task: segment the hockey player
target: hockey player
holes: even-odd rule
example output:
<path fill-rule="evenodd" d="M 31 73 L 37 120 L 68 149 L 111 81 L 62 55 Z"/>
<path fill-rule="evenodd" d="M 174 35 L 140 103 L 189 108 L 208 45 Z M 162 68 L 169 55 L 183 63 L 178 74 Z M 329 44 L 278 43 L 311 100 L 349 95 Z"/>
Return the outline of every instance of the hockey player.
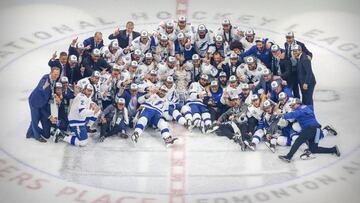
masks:
<path fill-rule="evenodd" d="M 146 53 L 144 56 L 144 60 L 138 64 L 138 75 L 140 79 L 141 82 L 146 79 L 146 78 L 150 71 L 156 69 L 157 63 L 154 61 L 152 53 Z"/>
<path fill-rule="evenodd" d="M 165 81 L 168 76 L 174 76 L 176 67 L 177 66 L 177 61 L 175 57 L 173 56 L 169 56 L 166 61 L 167 62 L 160 62 L 157 66 L 158 77 L 161 82 Z"/>
<path fill-rule="evenodd" d="M 73 85 L 70 85 L 68 78 L 64 76 L 60 78 L 60 82 L 62 83 L 62 87 L 63 93 L 62 93 L 64 98 L 63 102 L 66 114 L 66 118 L 69 111 L 70 103 L 71 105 L 72 101 L 75 97 L 77 93 L 78 92 L 75 92 L 72 86 Z"/>
<path fill-rule="evenodd" d="M 256 44 L 255 41 L 255 33 L 253 29 L 249 29 L 245 31 L 245 37 L 240 40 L 241 43 L 244 50 L 245 51 L 249 50 L 252 47 Z"/>
<path fill-rule="evenodd" d="M 236 75 L 242 83 L 247 83 L 249 84 L 251 89 L 258 84 L 259 81 L 262 74 L 262 71 L 267 68 L 252 56 L 250 56 L 246 58 L 245 59 L 246 64 L 242 64 L 237 68 Z"/>
<path fill-rule="evenodd" d="M 179 16 L 178 19 L 177 24 L 175 30 L 176 34 L 183 33 L 187 36 L 188 36 L 192 44 L 194 41 L 194 36 L 195 30 L 191 23 L 187 22 L 187 20 L 185 16 Z"/>
<path fill-rule="evenodd" d="M 136 115 L 140 106 L 140 102 L 139 104 L 138 99 L 141 96 L 143 96 L 143 94 L 139 93 L 137 84 L 133 83 L 134 84 L 131 84 L 129 89 L 127 90 L 119 91 L 116 98 L 124 98 L 125 100 L 125 107 L 127 108 L 129 116 L 129 127 L 132 128 L 134 127 L 134 122 L 133 122 Z"/>
<path fill-rule="evenodd" d="M 279 101 L 279 95 L 282 91 L 283 92 L 289 97 L 294 97 L 292 93 L 292 90 L 286 86 L 283 85 L 281 80 L 276 80 L 271 82 L 271 86 L 270 99 L 275 102 L 278 103 Z"/>
<path fill-rule="evenodd" d="M 113 103 L 116 94 L 119 90 L 117 86 L 118 83 L 121 82 L 121 76 L 120 67 L 116 64 L 114 64 L 111 71 L 111 74 L 108 74 L 108 76 L 106 76 L 105 81 L 100 84 L 100 93 L 102 96 L 102 108 L 104 109 L 109 105 Z M 103 75 L 102 75 L 103 77 L 105 76 Z"/>
<path fill-rule="evenodd" d="M 176 91 L 176 85 L 174 84 L 174 80 L 172 76 L 168 76 L 164 84 L 167 89 L 167 93 L 166 97 L 168 101 L 168 109 L 165 110 L 163 116 L 169 121 L 176 120 L 180 125 L 184 125 L 186 128 L 190 128 L 191 124 L 191 120 L 190 119 L 186 120 L 180 112 L 182 107 L 182 106 L 179 102 L 179 97 L 177 92 Z"/>
<path fill-rule="evenodd" d="M 142 54 L 150 53 L 155 49 L 156 41 L 154 36 L 149 36 L 149 34 L 147 31 L 143 30 L 142 32 L 141 30 L 141 35 L 132 41 L 131 44 L 130 50 L 139 50 L 143 53 Z"/>
<path fill-rule="evenodd" d="M 251 104 L 252 92 L 250 89 L 249 85 L 246 83 L 242 83 L 241 85 L 240 83 L 241 89 L 241 94 L 240 92 L 239 96 L 242 102 L 247 103 L 245 104 L 249 105 Z"/>
<path fill-rule="evenodd" d="M 149 75 L 147 80 L 146 78 L 140 85 L 139 83 L 139 92 L 142 93 L 149 93 L 147 92 L 154 88 L 159 88 L 161 85 L 159 81 L 158 80 L 158 72 L 155 70 L 151 70 Z"/>
<path fill-rule="evenodd" d="M 257 38 L 255 39 L 256 45 L 253 46 L 248 50 L 240 54 L 240 57 L 245 58 L 243 57 L 252 56 L 250 55 L 254 56 L 260 60 L 266 67 L 270 69 L 271 67 L 272 56 L 271 49 L 266 47 L 267 42 L 268 41 L 262 38 Z"/>
<path fill-rule="evenodd" d="M 97 105 L 101 105 L 101 101 L 102 99 L 99 86 L 99 80 L 101 76 L 99 71 L 94 71 L 91 76 L 78 81 L 77 86 L 81 89 L 85 87 L 86 85 L 90 85 L 93 87 L 93 91 L 91 91 L 91 93 L 90 97 L 94 103 L 95 102 Z"/>
<path fill-rule="evenodd" d="M 167 122 L 162 117 L 163 112 L 168 109 L 168 105 L 166 95 L 167 87 L 163 86 L 158 89 L 154 88 L 145 95 L 139 98 L 139 102 L 141 103 L 142 109 L 133 134 L 132 134 L 131 138 L 134 143 L 137 143 L 140 136 L 147 125 L 150 126 L 155 125 L 160 131 L 165 143 L 167 146 L 173 144 L 178 139 L 171 136 L 169 131 Z"/>
<path fill-rule="evenodd" d="M 154 57 L 157 62 L 165 61 L 169 56 L 175 56 L 175 51 L 174 42 L 170 40 L 169 39 L 166 35 L 160 35 L 158 39 L 158 42 L 156 46 L 155 51 Z"/>
<path fill-rule="evenodd" d="M 211 118 L 210 114 L 203 101 L 203 100 L 207 94 L 205 90 L 206 87 L 208 82 L 208 76 L 204 74 L 202 74 L 200 78 L 199 82 L 192 82 L 189 88 L 189 97 L 187 101 L 187 105 L 191 108 L 192 119 L 192 123 L 194 127 L 201 127 L 201 129 L 202 133 L 206 133 L 209 129 L 210 130 L 212 125 Z M 188 119 L 188 116 L 184 118 Z"/>
<path fill-rule="evenodd" d="M 222 27 L 219 28 L 217 34 L 218 35 L 220 35 L 224 40 L 226 42 L 229 44 L 233 41 L 239 41 L 242 37 L 243 33 L 239 30 L 237 26 L 234 26 L 231 24 L 229 19 L 224 19 L 222 22 Z"/>
<path fill-rule="evenodd" d="M 221 73 L 220 71 L 218 78 L 219 86 L 224 89 L 225 88 L 227 87 L 227 82 L 228 82 L 227 78 L 227 74 L 223 71 Z"/>
<path fill-rule="evenodd" d="M 73 84 L 74 82 L 74 75 L 79 71 L 80 67 L 78 62 L 78 58 L 74 55 L 70 55 L 68 59 L 68 63 L 65 66 L 64 72 L 63 70 L 63 76 L 67 77 L 69 80 L 70 84 Z"/>
<path fill-rule="evenodd" d="M 242 91 L 240 85 L 238 83 L 237 79 L 235 75 L 231 75 L 229 79 L 229 83 L 225 89 L 224 88 L 224 93 L 220 100 L 222 104 L 226 105 L 227 104 L 229 100 L 228 100 L 230 95 L 240 95 L 240 94 Z"/>
<path fill-rule="evenodd" d="M 294 143 L 291 148 L 288 154 L 279 156 L 280 159 L 285 161 L 290 162 L 293 156 L 301 145 L 306 142 L 308 143 L 309 149 L 305 151 L 305 153 L 300 157 L 308 156 L 312 153 L 323 153 L 336 154 L 339 158 L 340 154 L 339 148 L 336 145 L 331 148 L 318 147 L 318 144 L 323 135 L 320 128 L 320 125 L 316 119 L 314 113 L 311 108 L 305 105 L 302 105 L 300 99 L 295 98 L 291 104 L 291 108 L 295 111 L 288 113 L 284 114 L 280 113 L 284 119 L 296 119 L 299 123 L 302 129 L 299 136 Z"/>
<path fill-rule="evenodd" d="M 261 102 L 259 97 L 257 94 L 253 94 L 251 97 L 251 105 L 248 106 L 247 116 L 248 120 L 248 128 L 249 134 L 254 135 L 257 128 L 258 124 L 261 119 L 263 112 L 262 108 L 261 107 Z"/>
<path fill-rule="evenodd" d="M 224 41 L 223 37 L 221 35 L 217 35 L 215 38 L 215 42 L 214 46 L 213 46 L 209 48 L 208 53 L 209 58 L 212 58 L 214 52 L 215 52 L 219 53 L 224 59 L 227 56 L 229 51 L 230 51 L 228 42 Z"/>
<path fill-rule="evenodd" d="M 190 38 L 183 33 L 179 33 L 177 36 L 177 38 L 174 43 L 175 45 L 175 55 L 180 64 L 181 65 L 188 61 L 192 59 L 193 54 L 195 54 L 195 50 Z"/>
<path fill-rule="evenodd" d="M 128 69 L 123 69 L 121 73 L 121 82 L 123 86 L 127 89 L 128 89 L 131 83 L 140 83 L 141 78 L 138 72 L 138 62 L 136 61 L 131 61 L 130 66 L 129 64 Z"/>
<path fill-rule="evenodd" d="M 204 104 L 206 104 L 208 108 L 209 112 L 211 116 L 211 120 L 214 121 L 218 119 L 220 115 L 226 111 L 227 110 L 227 106 L 222 104 L 220 100 L 221 100 L 223 93 L 223 88 L 219 87 L 218 81 L 216 80 L 212 80 L 210 86 L 207 86 L 206 90 L 208 96 L 204 98 Z"/>
<path fill-rule="evenodd" d="M 117 40 L 112 40 L 108 46 L 105 46 L 100 49 L 102 58 L 104 58 L 107 63 L 112 66 L 114 65 L 118 58 L 124 55 L 123 50 L 120 48 L 118 43 Z"/>
<path fill-rule="evenodd" d="M 125 99 L 123 98 L 116 98 L 115 100 L 115 104 L 111 105 L 110 105 L 99 115 L 101 126 L 101 130 L 99 140 L 99 142 L 103 142 L 106 138 L 117 134 L 122 138 L 128 138 L 128 136 L 126 132 L 126 129 L 129 124 L 129 117 L 127 108 L 125 106 Z"/>
<path fill-rule="evenodd" d="M 191 74 L 191 81 L 198 81 L 201 73 L 201 68 L 202 60 L 201 60 L 199 55 L 198 54 L 194 54 L 191 61 L 187 61 L 183 66 L 185 67 L 185 70 L 189 71 Z"/>
<path fill-rule="evenodd" d="M 86 125 L 88 121 L 96 121 L 97 117 L 101 112 L 100 108 L 95 103 L 91 101 L 91 95 L 93 91 L 93 86 L 88 84 L 83 87 L 82 92 L 77 95 L 74 100 L 70 108 L 70 112 L 68 117 L 69 121 L 70 128 L 74 135 L 70 136 L 65 136 L 62 134 L 58 134 L 55 139 L 55 142 L 62 141 L 70 143 L 71 145 L 80 146 L 86 146 L 88 141 L 87 129 Z"/>
<path fill-rule="evenodd" d="M 251 139 L 248 133 L 247 128 L 247 120 L 246 113 L 248 108 L 248 104 L 242 103 L 238 95 L 232 94 L 230 97 L 230 101 L 231 108 L 229 109 L 218 118 L 214 126 L 211 131 L 216 130 L 216 134 L 219 136 L 225 136 L 233 140 L 241 146 L 241 150 L 244 151 L 245 149 L 245 145 L 243 141 Z"/>
<path fill-rule="evenodd" d="M 227 66 L 230 73 L 229 72 L 229 76 L 232 75 L 236 75 L 238 66 L 241 64 L 241 60 L 240 62 L 239 57 L 236 53 L 231 53 L 229 56 L 227 64 L 226 62 L 226 66 Z"/>
<path fill-rule="evenodd" d="M 198 27 L 197 32 L 195 35 L 194 39 L 195 49 L 196 51 L 202 58 L 206 56 L 209 48 L 214 46 L 214 35 L 212 31 L 207 29 L 205 25 L 204 24 L 200 24 Z"/>
<path fill-rule="evenodd" d="M 169 21 L 167 22 L 163 25 L 161 25 L 159 26 L 157 32 L 159 33 L 156 35 L 162 35 L 166 36 L 169 40 L 173 42 L 175 41 L 177 37 L 177 33 L 175 31 L 175 26 L 173 21 Z"/>

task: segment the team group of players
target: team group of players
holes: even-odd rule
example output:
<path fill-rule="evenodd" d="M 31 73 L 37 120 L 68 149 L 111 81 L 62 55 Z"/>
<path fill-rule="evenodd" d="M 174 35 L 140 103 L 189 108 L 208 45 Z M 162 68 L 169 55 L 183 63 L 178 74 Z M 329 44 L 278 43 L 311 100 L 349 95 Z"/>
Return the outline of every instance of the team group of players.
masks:
<path fill-rule="evenodd" d="M 53 136 L 55 142 L 64 141 L 77 146 L 87 146 L 88 134 L 100 131 L 99 141 L 103 142 L 109 136 L 117 135 L 124 139 L 130 137 L 136 144 L 145 128 L 154 128 L 159 131 L 166 145 L 174 144 L 178 138 L 172 136 L 168 126 L 168 122 L 176 122 L 191 131 L 197 127 L 203 134 L 214 133 L 219 136 L 225 136 L 239 144 L 242 151 L 247 150 L 254 150 L 261 141 L 274 153 L 277 145 L 292 147 L 288 155 L 279 157 L 288 162 L 301 144 L 307 143 L 309 147 L 301 157 L 310 159 L 313 153 L 333 153 L 340 156 L 339 147 L 323 148 L 318 146 L 319 140 L 328 134 L 337 135 L 336 131 L 330 126 L 323 127 L 316 121 L 312 96 L 316 82 L 311 67 L 312 54 L 303 44 L 295 39 L 293 32 L 287 32 L 284 49 L 269 38 L 261 38 L 256 35 L 253 29 L 243 30 L 231 24 L 227 18 L 223 20 L 219 29 L 213 32 L 203 24 L 193 27 L 183 15 L 175 21 L 161 22 L 153 32 L 144 31 L 134 32 L 134 22 L 127 22 L 125 31 L 117 29 L 108 37 L 111 41 L 108 45 L 104 45 L 102 32 L 97 32 L 91 37 L 81 42 L 76 38 L 71 42 L 68 52 L 54 53 L 48 64 L 51 68 L 50 74 L 44 75 L 30 96 L 31 123 L 27 133 L 27 139 L 32 137 L 42 142 L 46 142 L 46 138 Z M 41 121 L 42 129 L 37 125 Z"/>

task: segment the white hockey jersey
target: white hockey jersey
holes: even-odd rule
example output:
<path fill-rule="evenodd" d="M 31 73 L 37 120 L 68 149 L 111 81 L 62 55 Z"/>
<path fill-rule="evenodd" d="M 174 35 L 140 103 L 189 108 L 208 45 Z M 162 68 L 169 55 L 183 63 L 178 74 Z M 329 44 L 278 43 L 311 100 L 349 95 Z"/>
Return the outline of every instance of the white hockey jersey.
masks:
<path fill-rule="evenodd" d="M 192 82 L 189 88 L 189 98 L 187 99 L 187 103 L 190 104 L 197 104 L 204 105 L 203 103 L 203 99 L 202 99 L 198 97 L 200 93 L 206 93 L 206 89 L 198 82 Z"/>
<path fill-rule="evenodd" d="M 253 85 L 257 85 L 259 81 L 263 71 L 263 70 L 267 68 L 259 62 L 257 62 L 257 66 L 255 70 L 250 70 L 247 64 L 244 63 L 239 65 L 236 71 L 236 74 L 239 79 L 240 77 L 240 81 L 245 83 L 249 83 L 251 82 L 255 84 Z"/>
<path fill-rule="evenodd" d="M 246 37 L 242 37 L 240 41 L 244 49 L 244 51 L 245 51 L 249 50 L 252 46 L 256 45 L 255 39 L 254 38 L 253 42 L 251 42 L 247 41 Z"/>
<path fill-rule="evenodd" d="M 202 57 L 206 57 L 205 56 L 208 52 L 209 47 L 214 46 L 214 35 L 212 31 L 208 30 L 208 31 L 205 36 L 205 37 L 201 39 L 199 36 L 199 34 L 195 34 L 194 40 L 194 44 L 196 52 Z"/>
<path fill-rule="evenodd" d="M 138 100 L 142 107 L 147 108 L 149 108 L 157 111 L 161 114 L 166 110 L 168 109 L 168 103 L 167 98 L 166 96 L 162 98 L 157 95 L 159 94 L 153 94 L 147 99 L 144 97 L 147 95 L 144 95 L 138 98 Z"/>
<path fill-rule="evenodd" d="M 249 118 L 253 117 L 259 121 L 260 120 L 263 113 L 263 111 L 259 105 L 259 107 L 255 107 L 255 106 L 251 104 L 251 105 L 248 106 L 247 117 Z"/>
<path fill-rule="evenodd" d="M 86 97 L 83 93 L 79 93 L 74 99 L 72 104 L 70 107 L 70 109 L 68 117 L 70 127 L 83 126 L 90 120 L 95 121 L 100 112 L 100 110 L 96 115 L 93 110 L 90 109 L 90 104 L 93 103 L 90 98 Z"/>
<path fill-rule="evenodd" d="M 169 76 L 174 76 L 175 71 L 175 67 L 171 68 L 167 65 L 168 64 L 164 62 L 160 62 L 157 66 L 158 77 L 160 80 L 164 80 Z"/>
<path fill-rule="evenodd" d="M 85 77 L 87 78 L 84 78 L 78 81 L 77 85 L 81 90 L 87 85 L 92 85 L 94 89 L 91 94 L 90 97 L 94 102 L 96 102 L 100 99 L 102 99 L 102 95 L 100 91 L 100 87 L 98 82 L 98 84 L 91 84 L 90 79 L 90 77 Z"/>

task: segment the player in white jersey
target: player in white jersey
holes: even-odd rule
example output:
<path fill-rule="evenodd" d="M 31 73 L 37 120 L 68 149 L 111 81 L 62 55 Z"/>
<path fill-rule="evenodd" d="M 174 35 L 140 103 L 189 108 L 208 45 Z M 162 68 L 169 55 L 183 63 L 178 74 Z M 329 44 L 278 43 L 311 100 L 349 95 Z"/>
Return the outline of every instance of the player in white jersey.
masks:
<path fill-rule="evenodd" d="M 260 61 L 255 59 L 253 56 L 250 56 L 245 59 L 245 61 L 246 63 L 241 64 L 237 69 L 236 74 L 240 81 L 240 82 L 244 83 L 253 84 L 255 87 L 259 82 L 259 81 L 264 69 L 267 69 Z"/>
<path fill-rule="evenodd" d="M 203 133 L 205 133 L 211 129 L 212 127 L 211 115 L 210 115 L 209 111 L 204 103 L 203 99 L 207 94 L 205 87 L 207 86 L 208 80 L 208 76 L 204 74 L 201 74 L 199 82 L 192 82 L 189 88 L 189 97 L 187 100 L 186 105 L 182 108 L 187 108 L 183 110 L 186 119 L 189 120 L 188 119 L 192 120 L 192 125 L 195 127 L 200 127 Z"/>
<path fill-rule="evenodd" d="M 177 61 L 175 57 L 173 56 L 169 56 L 166 61 L 167 62 L 162 62 L 158 63 L 157 67 L 158 77 L 159 78 L 161 82 L 165 81 L 168 76 L 174 76 L 175 70 L 177 66 Z"/>
<path fill-rule="evenodd" d="M 124 86 L 128 89 L 130 84 L 133 83 L 138 83 L 140 82 L 140 78 L 138 73 L 137 70 L 138 66 L 138 62 L 136 61 L 132 61 L 130 65 L 129 67 L 128 65 L 128 69 L 123 69 L 123 71 L 121 73 L 121 81 L 124 81 Z"/>
<path fill-rule="evenodd" d="M 153 56 L 157 62 L 164 61 L 170 56 L 175 56 L 175 49 L 174 42 L 170 40 L 169 39 L 166 35 L 160 35 L 157 39 L 157 41 L 155 49 L 155 53 Z"/>
<path fill-rule="evenodd" d="M 249 29 L 245 31 L 245 37 L 243 37 L 240 41 L 243 47 L 244 51 L 246 51 L 252 47 L 252 46 L 256 45 L 255 38 L 255 33 L 253 29 Z"/>
<path fill-rule="evenodd" d="M 238 27 L 232 25 L 229 19 L 224 19 L 222 22 L 222 27 L 218 28 L 217 33 L 217 35 L 219 35 L 223 38 L 225 42 L 230 43 L 233 41 L 237 40 L 238 42 L 242 37 L 242 33 Z"/>
<path fill-rule="evenodd" d="M 151 53 L 153 48 L 155 48 L 156 43 L 155 38 L 154 36 L 149 36 L 149 34 L 147 31 L 143 30 L 142 32 L 141 30 L 141 35 L 133 40 L 131 43 L 131 45 L 130 49 L 133 50 L 139 50 L 143 53 L 141 54 L 150 53 Z"/>
<path fill-rule="evenodd" d="M 62 134 L 57 134 L 55 138 L 55 142 L 62 141 L 70 143 L 71 145 L 80 146 L 86 146 L 88 141 L 87 129 L 86 125 L 89 120 L 96 121 L 98 116 L 101 112 L 100 108 L 95 103 L 91 101 L 90 97 L 94 88 L 89 84 L 84 86 L 83 91 L 77 95 L 74 99 L 72 104 L 70 110 L 68 117 L 70 129 L 75 134 L 71 136 L 65 136 Z"/>
<path fill-rule="evenodd" d="M 175 26 L 174 22 L 170 20 L 164 24 L 161 23 L 159 26 L 157 30 L 157 35 L 162 35 L 167 36 L 170 41 L 174 42 L 177 38 L 177 34 L 175 30 Z"/>
<path fill-rule="evenodd" d="M 158 74 L 156 70 L 151 70 L 149 74 L 147 79 L 143 80 L 138 86 L 138 91 L 141 93 L 146 93 L 150 91 L 151 89 L 155 88 L 159 88 L 161 85 L 159 81 L 158 80 Z"/>
<path fill-rule="evenodd" d="M 238 83 L 237 79 L 235 75 L 231 75 L 233 76 L 230 76 L 228 85 L 227 86 L 224 90 L 224 94 L 222 96 L 220 100 L 221 103 L 225 105 L 229 102 L 229 96 L 232 95 L 240 95 L 240 94 L 242 91 L 241 87 Z"/>
<path fill-rule="evenodd" d="M 90 85 L 92 86 L 94 90 L 91 93 L 90 97 L 94 103 L 95 102 L 97 105 L 101 106 L 102 95 L 101 94 L 100 90 L 99 81 L 101 76 L 100 72 L 96 71 L 95 70 L 92 74 L 92 76 L 84 78 L 78 81 L 77 85 L 80 89 L 81 91 L 86 85 Z"/>
<path fill-rule="evenodd" d="M 118 58 L 124 55 L 123 51 L 119 46 L 118 42 L 115 40 L 113 40 L 108 46 L 104 46 L 100 49 L 101 53 L 101 56 L 105 59 L 108 64 L 112 65 L 116 62 Z"/>
<path fill-rule="evenodd" d="M 178 19 L 175 30 L 175 32 L 178 36 L 179 33 L 183 33 L 187 36 L 188 36 L 192 43 L 194 42 L 194 38 L 195 30 L 191 23 L 187 22 L 187 20 L 185 16 L 179 16 Z"/>
<path fill-rule="evenodd" d="M 172 76 L 168 76 L 164 84 L 167 89 L 167 94 L 166 96 L 168 100 L 169 105 L 167 110 L 164 111 L 164 117 L 169 121 L 176 120 L 179 124 L 183 125 L 188 128 L 191 126 L 191 121 L 190 119 L 186 120 L 180 112 L 182 106 L 179 102 L 179 96 L 176 90 L 176 85 L 174 84 L 174 80 Z"/>
<path fill-rule="evenodd" d="M 201 71 L 201 68 L 202 60 L 201 60 L 199 55 L 198 54 L 194 54 L 193 56 L 192 54 L 192 59 L 191 61 L 187 61 L 183 66 L 185 69 L 185 70 L 190 72 L 191 80 L 192 81 L 197 81 L 199 79 Z"/>
<path fill-rule="evenodd" d="M 203 58 L 203 57 L 207 56 L 208 50 L 209 48 L 214 46 L 215 42 L 214 41 L 214 35 L 212 31 L 207 29 L 205 25 L 203 24 L 202 24 L 198 26 L 197 32 L 195 35 L 194 40 L 194 44 L 196 52 Z"/>
<path fill-rule="evenodd" d="M 142 109 L 133 134 L 131 137 L 134 143 L 137 143 L 140 136 L 144 130 L 148 126 L 153 126 L 158 127 L 160 131 L 166 145 L 173 144 L 177 138 L 173 138 L 170 134 L 168 127 L 168 123 L 164 119 L 162 116 L 164 111 L 168 108 L 168 104 L 166 96 L 167 91 L 166 87 L 162 86 L 162 87 L 158 89 L 154 88 L 145 95 L 138 98 L 138 100 L 141 104 Z"/>

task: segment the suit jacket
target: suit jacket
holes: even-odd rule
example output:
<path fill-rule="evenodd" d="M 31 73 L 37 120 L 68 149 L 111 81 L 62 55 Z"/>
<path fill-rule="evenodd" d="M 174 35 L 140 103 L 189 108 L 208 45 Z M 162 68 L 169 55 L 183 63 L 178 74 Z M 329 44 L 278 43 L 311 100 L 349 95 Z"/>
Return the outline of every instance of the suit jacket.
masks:
<path fill-rule="evenodd" d="M 277 66 L 275 57 L 272 57 L 271 67 L 270 68 L 271 72 L 275 75 L 278 75 L 282 78 L 282 79 L 287 80 L 287 81 L 292 79 L 291 76 L 291 72 L 292 74 L 293 70 L 291 66 L 291 62 L 288 60 L 284 59 L 280 59 L 279 64 L 280 67 Z M 278 73 L 278 69 L 279 68 L 280 68 L 281 74 L 279 75 Z"/>
<path fill-rule="evenodd" d="M 82 62 L 82 65 L 86 68 L 86 72 L 87 72 L 91 75 L 93 71 L 97 71 L 96 70 L 100 72 L 105 69 L 108 71 L 110 71 L 111 67 L 103 58 L 99 58 L 96 62 L 92 60 L 91 56 L 87 56 L 89 57 L 84 58 Z"/>
<path fill-rule="evenodd" d="M 32 92 L 29 97 L 29 102 L 30 106 L 32 106 L 36 108 L 43 108 L 47 105 L 48 105 L 49 100 L 52 95 L 52 91 L 51 89 L 54 85 L 54 84 L 49 84 L 49 86 L 44 89 L 43 88 L 44 85 L 47 80 L 50 83 L 50 78 L 49 74 L 45 74 L 40 80 L 37 86 Z M 55 81 L 53 81 L 53 83 L 57 82 Z"/>
<path fill-rule="evenodd" d="M 313 54 L 306 48 L 305 44 L 296 40 L 295 39 L 295 43 L 299 45 L 302 49 L 302 52 L 311 57 L 313 57 Z M 291 50 L 289 48 L 289 44 L 285 42 L 284 44 L 285 50 L 285 59 L 290 59 L 291 57 Z"/>
<path fill-rule="evenodd" d="M 126 30 L 120 30 L 118 35 L 114 36 L 113 34 L 110 34 L 108 38 L 111 40 L 113 39 L 117 39 L 120 47 L 122 48 L 126 48 L 128 46 L 129 42 L 129 38 L 126 34 Z M 141 35 L 139 34 L 141 33 L 134 31 L 132 33 L 133 37 L 132 38 L 133 40 Z"/>
<path fill-rule="evenodd" d="M 297 76 L 299 83 L 301 86 L 305 83 L 309 85 L 315 85 L 316 83 L 315 77 L 312 70 L 311 62 L 308 58 L 306 54 L 303 53 L 300 57 L 297 62 Z"/>
<path fill-rule="evenodd" d="M 91 52 L 93 49 L 96 49 L 94 48 L 101 49 L 104 45 L 102 40 L 99 44 L 95 45 L 94 37 L 91 37 L 85 40 L 84 41 L 83 43 L 85 48 L 86 47 L 89 45 L 91 46 L 91 49 L 87 51 Z"/>

